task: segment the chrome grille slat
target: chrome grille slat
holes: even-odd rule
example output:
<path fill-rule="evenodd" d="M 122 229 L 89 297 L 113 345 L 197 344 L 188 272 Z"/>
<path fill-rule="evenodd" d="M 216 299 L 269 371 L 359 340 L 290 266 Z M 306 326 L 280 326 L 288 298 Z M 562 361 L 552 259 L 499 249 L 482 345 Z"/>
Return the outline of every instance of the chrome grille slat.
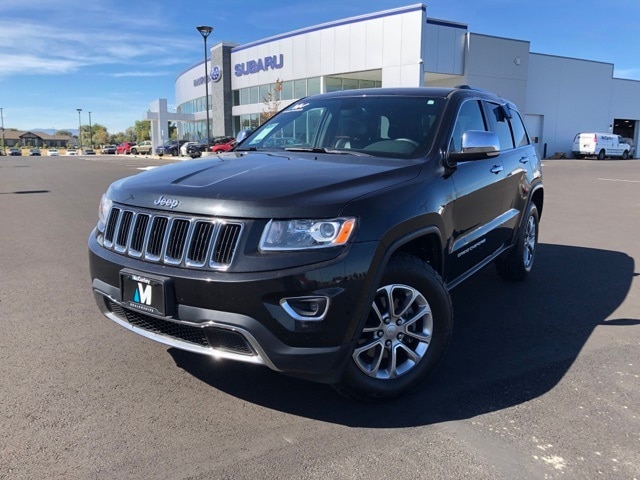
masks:
<path fill-rule="evenodd" d="M 215 247 L 211 264 L 211 266 L 230 264 L 233 258 L 233 254 L 240 234 L 240 226 L 236 224 L 226 224 L 221 227 L 221 232 L 218 236 L 218 241 Z"/>
<path fill-rule="evenodd" d="M 108 215 L 104 238 L 104 247 L 121 254 L 151 262 L 196 269 L 225 270 L 232 263 L 239 241 L 243 225 L 239 222 L 220 221 L 214 218 L 193 217 L 165 212 L 157 213 L 153 211 L 114 205 Z"/>
<path fill-rule="evenodd" d="M 133 217 L 133 212 L 126 210 L 121 213 L 119 222 L 116 228 L 115 248 L 117 252 L 122 252 L 126 251 L 128 244 L 130 230 L 131 224 Z"/>
<path fill-rule="evenodd" d="M 141 214 L 139 213 L 135 215 L 134 225 L 133 229 L 128 253 L 130 256 L 139 257 L 142 255 L 144 246 L 145 236 L 150 216 L 146 214 Z"/>
<path fill-rule="evenodd" d="M 211 241 L 215 228 L 215 224 L 211 222 L 196 221 L 192 237 L 190 244 L 190 248 L 187 254 L 187 266 L 201 267 L 205 265 L 208 252 Z"/>
<path fill-rule="evenodd" d="M 184 219 L 172 219 L 167 238 L 167 245 L 165 250 L 164 259 L 165 263 L 173 264 L 176 265 L 181 263 L 187 236 L 189 232 L 190 222 Z"/>

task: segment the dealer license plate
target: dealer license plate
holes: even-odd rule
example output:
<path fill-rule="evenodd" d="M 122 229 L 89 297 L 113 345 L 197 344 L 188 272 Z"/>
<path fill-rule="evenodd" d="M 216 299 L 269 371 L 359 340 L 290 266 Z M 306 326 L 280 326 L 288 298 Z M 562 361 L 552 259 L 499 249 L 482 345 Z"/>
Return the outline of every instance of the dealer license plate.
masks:
<path fill-rule="evenodd" d="M 122 291 L 122 301 L 124 305 L 136 310 L 147 313 L 164 316 L 166 313 L 166 303 L 165 286 L 164 281 L 144 275 L 130 272 L 121 272 Z"/>

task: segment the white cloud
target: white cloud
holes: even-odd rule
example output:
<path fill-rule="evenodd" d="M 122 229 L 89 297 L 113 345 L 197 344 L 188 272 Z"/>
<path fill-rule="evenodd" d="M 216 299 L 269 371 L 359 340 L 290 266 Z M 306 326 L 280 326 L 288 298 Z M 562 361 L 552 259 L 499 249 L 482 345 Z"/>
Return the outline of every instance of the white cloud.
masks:
<path fill-rule="evenodd" d="M 4 76 L 27 73 L 55 74 L 73 72 L 81 68 L 99 65 L 119 65 L 123 67 L 134 65 L 154 65 L 154 59 L 181 58 L 176 52 L 193 50 L 195 44 L 180 39 L 163 37 L 159 42 L 157 32 L 149 33 L 145 30 L 132 33 L 114 33 L 112 29 L 97 28 L 71 29 L 17 20 L 8 21 L 0 20 L 0 52 L 11 52 L 0 55 L 0 75 Z M 29 41 L 25 43 L 25 32 L 38 32 L 29 36 Z"/>

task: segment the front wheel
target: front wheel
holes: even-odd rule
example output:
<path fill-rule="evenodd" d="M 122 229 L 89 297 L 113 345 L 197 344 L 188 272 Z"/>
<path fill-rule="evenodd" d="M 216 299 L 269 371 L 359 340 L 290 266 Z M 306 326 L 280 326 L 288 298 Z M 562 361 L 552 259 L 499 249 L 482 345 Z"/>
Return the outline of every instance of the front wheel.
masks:
<path fill-rule="evenodd" d="M 533 266 L 538 239 L 538 233 L 539 215 L 536 205 L 532 203 L 528 209 L 524 224 L 519 231 L 515 244 L 507 253 L 497 259 L 495 263 L 497 272 L 502 279 L 510 281 L 520 281 L 525 279 L 531 271 Z"/>
<path fill-rule="evenodd" d="M 622 159 L 627 160 L 629 157 L 629 152 L 625 150 L 623 153 L 622 158 Z"/>
<path fill-rule="evenodd" d="M 393 256 L 385 270 L 374 298 L 365 324 L 360 334 L 342 378 L 333 388 L 346 396 L 361 401 L 383 401 L 402 395 L 419 385 L 431 372 L 442 358 L 451 337 L 453 322 L 453 317 L 450 297 L 442 278 L 425 262 L 406 253 Z"/>

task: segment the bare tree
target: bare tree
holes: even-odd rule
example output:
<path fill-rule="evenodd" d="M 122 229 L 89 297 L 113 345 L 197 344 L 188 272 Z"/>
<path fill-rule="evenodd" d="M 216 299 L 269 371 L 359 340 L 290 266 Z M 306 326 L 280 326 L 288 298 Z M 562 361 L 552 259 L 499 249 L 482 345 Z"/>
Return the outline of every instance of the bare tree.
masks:
<path fill-rule="evenodd" d="M 261 114 L 261 123 L 265 122 L 272 117 L 278 112 L 280 108 L 281 94 L 283 82 L 281 79 L 277 79 L 273 87 L 273 89 L 268 92 L 263 99 L 263 104 L 264 106 L 263 111 Z"/>

